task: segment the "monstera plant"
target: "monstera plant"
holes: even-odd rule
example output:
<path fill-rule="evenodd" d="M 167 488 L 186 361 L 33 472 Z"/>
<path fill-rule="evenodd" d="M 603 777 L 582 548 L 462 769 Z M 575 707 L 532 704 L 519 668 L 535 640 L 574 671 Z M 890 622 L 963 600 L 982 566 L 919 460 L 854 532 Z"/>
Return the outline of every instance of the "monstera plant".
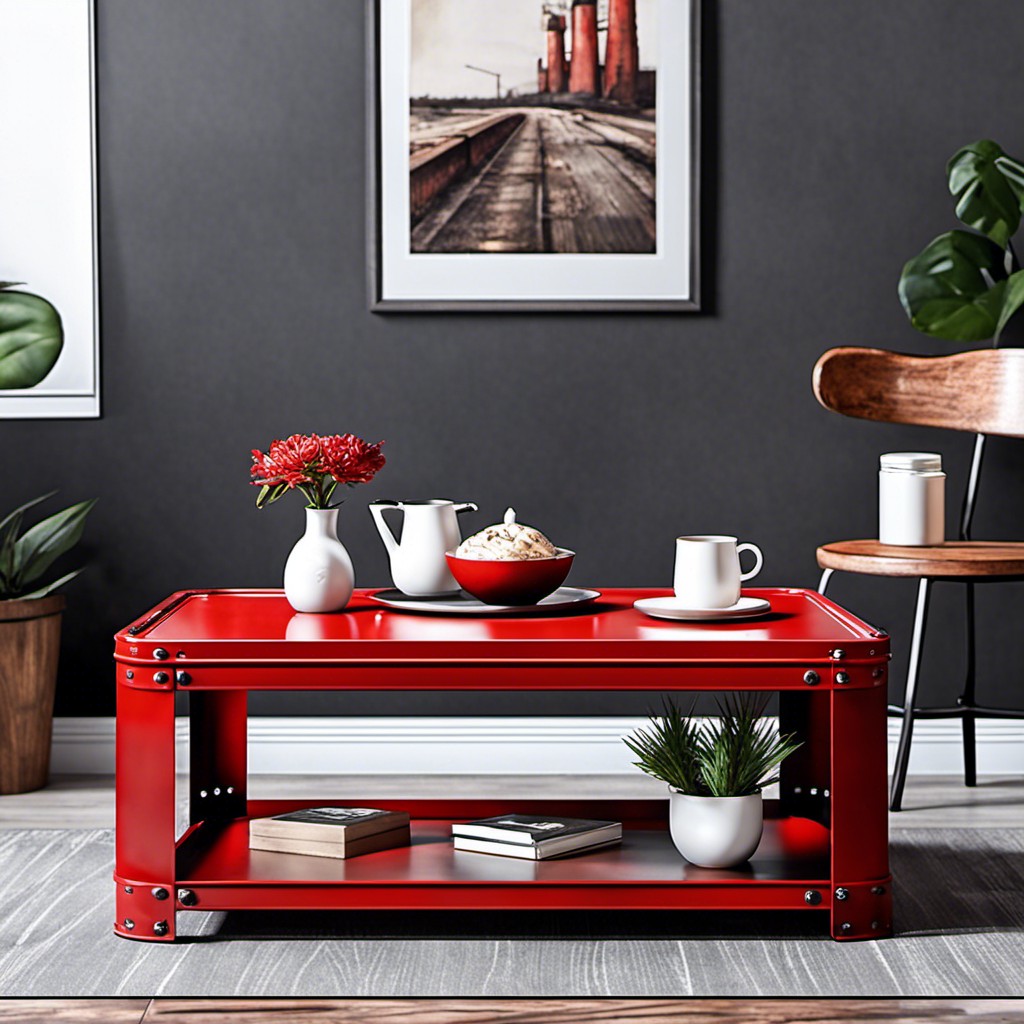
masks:
<path fill-rule="evenodd" d="M 63 330 L 60 315 L 51 303 L 39 296 L 16 290 L 17 284 L 12 282 L 0 282 L 0 390 L 24 389 L 36 386 L 48 375 L 56 363 L 63 346 Z"/>
<path fill-rule="evenodd" d="M 956 229 L 938 236 L 904 266 L 899 285 L 899 297 L 914 327 L 930 336 L 950 341 L 973 342 L 994 339 L 997 344 L 1005 326 L 1024 303 L 1024 272 L 1011 240 L 1020 227 L 1024 205 L 1024 164 L 1004 152 L 997 142 L 982 140 L 961 148 L 947 164 L 948 187 L 956 202 L 955 214 L 971 231 Z"/>

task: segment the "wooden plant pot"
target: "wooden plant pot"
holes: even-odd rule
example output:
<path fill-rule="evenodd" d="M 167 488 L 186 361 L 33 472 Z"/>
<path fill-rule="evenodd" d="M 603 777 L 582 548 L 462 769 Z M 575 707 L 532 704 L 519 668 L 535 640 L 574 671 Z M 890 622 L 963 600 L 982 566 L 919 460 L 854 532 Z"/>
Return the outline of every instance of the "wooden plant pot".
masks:
<path fill-rule="evenodd" d="M 61 616 L 65 603 L 64 595 L 52 595 L 39 599 L 0 601 L 0 795 L 19 793 L 41 788 L 47 783 L 51 751 L 52 719 L 59 652 Z"/>

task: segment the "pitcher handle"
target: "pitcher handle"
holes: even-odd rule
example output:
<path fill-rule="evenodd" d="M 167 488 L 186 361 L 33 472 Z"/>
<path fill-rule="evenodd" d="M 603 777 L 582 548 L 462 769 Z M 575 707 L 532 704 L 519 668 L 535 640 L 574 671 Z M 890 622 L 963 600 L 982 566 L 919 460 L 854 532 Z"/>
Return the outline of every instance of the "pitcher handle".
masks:
<path fill-rule="evenodd" d="M 748 572 L 740 575 L 741 582 L 749 579 L 757 575 L 761 570 L 763 563 L 763 557 L 762 553 L 758 547 L 751 543 L 742 543 L 737 546 L 737 557 L 744 551 L 750 551 L 755 555 L 756 561 L 754 568 Z"/>
<path fill-rule="evenodd" d="M 402 502 L 386 500 L 380 500 L 369 505 L 369 509 L 382 540 L 390 557 L 394 556 L 398 549 L 398 543 L 392 530 L 384 517 L 384 512 L 391 510 L 402 510 Z"/>
<path fill-rule="evenodd" d="M 472 502 L 465 502 L 463 503 L 456 503 L 454 506 L 454 511 L 458 514 L 469 510 L 478 511 L 478 506 Z"/>

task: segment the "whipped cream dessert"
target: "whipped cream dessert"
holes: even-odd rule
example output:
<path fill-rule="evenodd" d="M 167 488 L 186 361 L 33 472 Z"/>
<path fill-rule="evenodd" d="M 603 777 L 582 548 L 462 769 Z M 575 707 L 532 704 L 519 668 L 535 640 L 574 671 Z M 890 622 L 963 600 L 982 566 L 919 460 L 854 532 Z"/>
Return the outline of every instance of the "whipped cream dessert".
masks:
<path fill-rule="evenodd" d="M 558 549 L 539 531 L 525 524 L 517 523 L 515 510 L 509 507 L 506 511 L 503 523 L 490 526 L 464 540 L 455 552 L 456 557 L 483 560 L 527 560 L 552 557 L 558 554 Z"/>

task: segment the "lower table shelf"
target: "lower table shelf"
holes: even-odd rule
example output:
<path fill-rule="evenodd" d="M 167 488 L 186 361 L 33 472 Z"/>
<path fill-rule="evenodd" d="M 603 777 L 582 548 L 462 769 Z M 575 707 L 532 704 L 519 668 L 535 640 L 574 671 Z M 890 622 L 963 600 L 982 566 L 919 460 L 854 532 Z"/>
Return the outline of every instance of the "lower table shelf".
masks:
<path fill-rule="evenodd" d="M 765 831 L 759 849 L 748 864 L 737 870 L 705 870 L 688 864 L 675 850 L 668 832 L 667 800 L 619 801 L 370 801 L 372 806 L 408 810 L 413 817 L 412 845 L 341 860 L 249 850 L 248 819 L 325 803 L 321 801 L 249 801 L 248 817 L 194 825 L 178 842 L 175 885 L 190 892 L 198 909 L 300 909 L 304 908 L 447 909 L 469 907 L 484 909 L 598 908 L 643 909 L 825 909 L 828 902 L 807 903 L 806 891 L 820 889 L 827 898 L 829 883 L 829 830 L 808 818 L 780 816 L 778 805 L 767 801 Z M 621 820 L 625 831 L 621 845 L 540 862 L 453 850 L 450 823 L 508 812 L 514 808 L 518 812 Z"/>

